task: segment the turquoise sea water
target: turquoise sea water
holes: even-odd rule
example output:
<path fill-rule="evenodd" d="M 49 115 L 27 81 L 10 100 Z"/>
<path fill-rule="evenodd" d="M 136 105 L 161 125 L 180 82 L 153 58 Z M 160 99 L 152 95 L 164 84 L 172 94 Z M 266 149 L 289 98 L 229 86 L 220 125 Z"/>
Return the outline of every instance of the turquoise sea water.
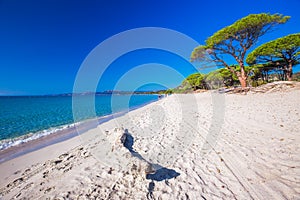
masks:
<path fill-rule="evenodd" d="M 157 96 L 155 95 L 106 95 L 95 95 L 95 110 L 89 106 L 90 97 L 86 96 L 82 96 L 77 99 L 79 107 L 75 110 L 80 113 L 74 122 L 72 107 L 72 96 L 44 96 L 0 97 L 0 139 L 1 141 L 0 150 L 8 146 L 6 143 L 12 143 L 11 139 L 20 139 L 19 143 L 24 141 L 24 136 L 28 135 L 38 137 L 42 135 L 50 134 L 60 129 L 65 128 L 69 125 L 79 121 L 94 118 L 96 113 L 97 117 L 105 116 L 117 112 L 126 111 L 135 107 L 138 107 L 147 103 L 157 100 Z"/>

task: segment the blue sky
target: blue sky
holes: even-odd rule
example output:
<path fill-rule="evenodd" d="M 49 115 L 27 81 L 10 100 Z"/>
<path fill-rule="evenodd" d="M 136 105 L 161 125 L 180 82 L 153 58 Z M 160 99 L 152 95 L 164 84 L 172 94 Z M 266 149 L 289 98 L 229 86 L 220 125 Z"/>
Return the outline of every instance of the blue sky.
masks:
<path fill-rule="evenodd" d="M 278 13 L 292 16 L 291 20 L 287 23 L 279 26 L 272 32 L 260 38 L 258 45 L 270 40 L 290 34 L 300 32 L 300 16 L 299 12 L 300 0 L 285 1 L 281 0 L 262 0 L 196 1 L 157 0 L 149 1 L 134 0 L 82 1 L 49 0 L 37 1 L 0 0 L 0 95 L 14 95 L 47 94 L 72 92 L 74 81 L 78 70 L 86 57 L 99 43 L 112 36 L 126 30 L 141 27 L 162 27 L 175 30 L 187 35 L 200 43 L 204 43 L 205 39 L 218 30 L 251 13 L 259 13 L 263 12 Z M 113 89 L 116 82 L 122 75 L 135 66 L 147 63 L 161 63 L 172 67 L 184 76 L 194 72 L 190 64 L 170 53 L 162 51 L 151 50 L 141 50 L 122 56 L 113 63 L 102 78 L 98 87 L 98 91 Z M 167 87 L 174 87 L 179 84 L 180 80 L 174 80 L 164 74 L 156 74 L 170 80 Z M 127 88 L 125 84 L 122 89 L 131 89 L 129 84 Z M 152 85 L 150 89 L 160 88 Z"/>

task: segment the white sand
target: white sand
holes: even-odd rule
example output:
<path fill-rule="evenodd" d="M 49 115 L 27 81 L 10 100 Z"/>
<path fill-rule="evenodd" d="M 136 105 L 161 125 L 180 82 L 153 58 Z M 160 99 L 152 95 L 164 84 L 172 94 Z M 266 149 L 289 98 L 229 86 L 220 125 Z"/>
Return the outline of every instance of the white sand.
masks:
<path fill-rule="evenodd" d="M 287 92 L 279 92 L 264 94 L 232 95 L 217 95 L 208 92 L 194 95 L 174 95 L 131 112 L 126 115 L 103 124 L 98 127 L 70 140 L 65 141 L 22 156 L 6 162 L 0 165 L 1 176 L 0 192 L 3 199 L 47 199 L 95 199 L 207 199 L 300 199 L 300 90 L 292 90 Z M 134 140 L 132 153 L 120 143 L 120 137 L 127 131 Z M 153 174 L 145 174 L 149 167 L 157 171 Z M 150 178 L 155 179 L 152 183 Z"/>

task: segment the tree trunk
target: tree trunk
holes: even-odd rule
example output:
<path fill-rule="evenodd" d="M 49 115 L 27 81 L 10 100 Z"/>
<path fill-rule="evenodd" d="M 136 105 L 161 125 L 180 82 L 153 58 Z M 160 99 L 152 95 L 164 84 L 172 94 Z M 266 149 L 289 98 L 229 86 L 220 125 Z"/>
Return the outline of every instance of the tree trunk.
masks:
<path fill-rule="evenodd" d="M 289 61 L 287 72 L 286 71 L 287 79 L 288 81 L 292 81 L 292 73 L 293 75 L 292 70 L 292 63 L 293 62 Z"/>
<path fill-rule="evenodd" d="M 244 66 L 241 62 L 240 64 L 241 72 L 239 77 L 238 75 L 238 78 L 240 82 L 242 88 L 248 87 L 247 86 L 247 76 L 245 71 Z"/>
<path fill-rule="evenodd" d="M 242 89 L 243 88 L 247 87 L 247 79 L 241 76 L 237 78 L 239 79 Z"/>

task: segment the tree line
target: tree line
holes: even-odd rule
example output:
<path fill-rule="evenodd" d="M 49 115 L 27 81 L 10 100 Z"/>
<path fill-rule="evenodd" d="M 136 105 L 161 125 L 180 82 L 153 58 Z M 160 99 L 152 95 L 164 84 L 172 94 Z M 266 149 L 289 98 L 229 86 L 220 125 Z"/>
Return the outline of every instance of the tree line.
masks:
<path fill-rule="evenodd" d="M 293 72 L 293 67 L 300 63 L 300 33 L 292 34 L 274 40 L 261 45 L 248 54 L 248 52 L 257 42 L 260 37 L 273 30 L 274 27 L 287 22 L 291 17 L 278 14 L 260 13 L 262 14 L 251 14 L 220 30 L 215 33 L 206 40 L 204 45 L 200 45 L 193 50 L 191 57 L 192 62 L 200 61 L 204 64 L 214 63 L 221 68 L 206 74 L 195 73 L 185 79 L 179 87 L 174 89 L 180 90 L 184 88 L 199 89 L 214 89 L 223 86 L 230 86 L 239 85 L 242 87 L 246 87 L 250 85 L 254 86 L 274 80 L 292 80 Z M 234 59 L 236 63 L 232 66 L 225 61 L 230 57 Z"/>
<path fill-rule="evenodd" d="M 214 89 L 218 89 L 224 87 L 229 87 L 240 86 L 240 83 L 238 77 L 228 69 L 224 68 L 221 68 L 216 70 L 212 71 L 207 74 L 197 73 L 192 74 L 182 81 L 181 85 L 176 88 L 165 91 L 165 93 L 182 93 L 195 91 L 201 89 L 209 90 Z M 270 66 L 266 67 L 262 65 L 255 65 L 251 66 L 246 66 L 245 70 L 247 77 L 247 85 L 250 85 L 254 87 L 270 82 L 281 80 L 287 80 L 283 72 L 282 68 L 278 69 L 277 66 L 270 67 Z M 293 74 L 292 80 L 296 81 L 300 81 L 300 72 Z M 238 70 L 239 66 L 231 66 L 237 70 Z"/>

